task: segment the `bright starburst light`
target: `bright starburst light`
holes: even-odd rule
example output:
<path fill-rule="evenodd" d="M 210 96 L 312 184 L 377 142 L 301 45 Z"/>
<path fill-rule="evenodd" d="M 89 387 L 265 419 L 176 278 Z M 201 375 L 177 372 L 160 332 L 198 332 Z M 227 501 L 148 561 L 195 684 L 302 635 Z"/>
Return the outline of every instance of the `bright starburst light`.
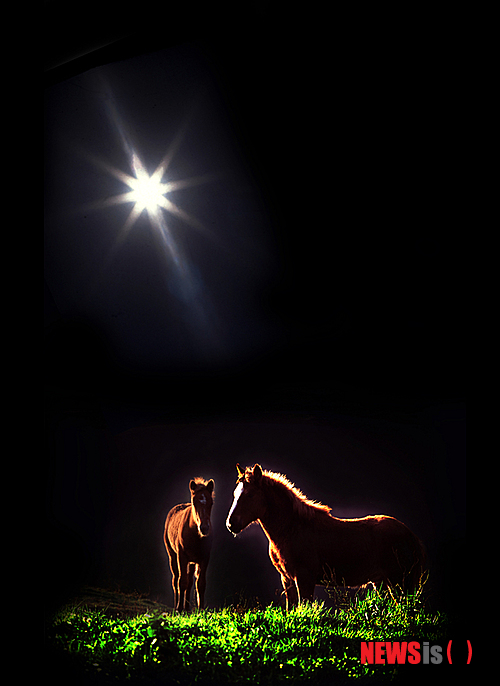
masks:
<path fill-rule="evenodd" d="M 160 175 L 162 171 L 160 167 L 153 175 L 149 176 L 147 172 L 143 167 L 139 159 L 137 157 L 136 168 L 136 178 L 131 177 L 126 183 L 133 189 L 128 195 L 135 204 L 139 213 L 146 209 L 149 214 L 156 214 L 160 206 L 168 208 L 168 202 L 164 195 L 169 189 L 169 183 L 161 183 Z"/>
<path fill-rule="evenodd" d="M 119 116 L 111 96 L 106 103 L 106 110 L 115 130 L 119 135 L 130 170 L 124 171 L 85 151 L 80 151 L 88 160 L 118 180 L 127 187 L 126 191 L 87 204 L 79 210 L 100 210 L 111 206 L 131 204 L 130 212 L 115 239 L 111 250 L 103 264 L 103 270 L 109 265 L 115 252 L 127 237 L 145 210 L 151 228 L 159 239 L 159 245 L 166 260 L 168 290 L 183 307 L 182 317 L 202 339 L 204 355 L 210 355 L 212 350 L 218 350 L 221 343 L 218 332 L 217 317 L 199 269 L 192 264 L 179 241 L 180 236 L 175 237 L 168 224 L 168 216 L 172 215 L 186 224 L 200 231 L 207 237 L 216 240 L 215 235 L 197 219 L 178 206 L 167 196 L 176 191 L 215 180 L 214 173 L 175 181 L 170 165 L 183 141 L 190 117 L 187 116 L 158 165 L 154 168 L 145 164 L 145 158 L 139 155 L 127 128 Z"/>
<path fill-rule="evenodd" d="M 172 202 L 165 196 L 170 192 L 206 182 L 211 177 L 207 176 L 175 181 L 165 181 L 164 176 L 168 166 L 169 154 L 164 158 L 154 172 L 150 175 L 136 152 L 130 153 L 130 164 L 133 175 L 122 171 L 100 160 L 92 160 L 118 179 L 129 188 L 127 192 L 112 196 L 92 204 L 93 208 L 102 208 L 113 205 L 125 203 L 134 203 L 118 239 L 123 240 L 134 225 L 144 210 L 146 210 L 152 227 L 159 232 L 169 249 L 173 253 L 173 243 L 165 219 L 164 210 L 181 219 L 192 227 L 202 230 L 205 229 L 200 222 Z"/>
<path fill-rule="evenodd" d="M 162 159 L 151 175 L 132 142 L 128 129 L 121 119 L 113 102 L 113 97 L 109 97 L 106 104 L 107 113 L 120 138 L 129 163 L 130 173 L 125 172 L 94 156 L 90 156 L 91 161 L 122 182 L 129 190 L 120 194 L 109 197 L 87 205 L 87 209 L 102 209 L 109 206 L 127 203 L 132 203 L 132 208 L 115 243 L 115 247 L 125 239 L 143 212 L 147 212 L 151 226 L 161 238 L 166 252 L 180 268 L 186 261 L 181 259 L 178 247 L 174 241 L 166 221 L 166 212 L 177 217 L 194 228 L 206 232 L 205 228 L 199 221 L 177 206 L 167 197 L 168 193 L 206 182 L 214 177 L 208 175 L 182 180 L 168 180 L 169 167 L 182 142 L 189 121 L 187 117 Z"/>
<path fill-rule="evenodd" d="M 147 229 L 146 223 L 137 221 L 146 213 L 150 228 L 157 239 L 151 244 L 158 248 L 165 276 L 164 284 L 173 302 L 179 306 L 178 315 L 200 344 L 199 353 L 205 358 L 221 354 L 224 348 L 217 311 L 204 281 L 202 269 L 193 263 L 189 254 L 189 245 L 194 245 L 193 240 L 185 241 L 179 227 L 180 222 L 200 232 L 204 238 L 221 245 L 215 233 L 175 203 L 172 199 L 179 197 L 177 191 L 216 180 L 220 175 L 211 173 L 188 178 L 176 178 L 176 167 L 173 161 L 185 139 L 188 127 L 197 107 L 197 103 L 187 111 L 180 125 L 163 154 L 155 160 L 151 153 L 146 157 L 135 142 L 136 133 L 127 126 L 118 113 L 115 99 L 108 85 L 103 80 L 104 107 L 113 131 L 118 136 L 122 151 L 120 167 L 80 147 L 77 152 L 93 165 L 119 181 L 123 186 L 120 192 L 81 205 L 73 210 L 81 216 L 82 212 L 103 210 L 115 206 L 130 207 L 107 252 L 102 258 L 98 277 L 90 288 L 92 294 L 100 294 L 101 280 L 108 274 L 116 253 L 136 226 L 141 233 Z M 187 159 L 196 160 L 195 150 L 192 142 Z M 178 220 L 175 225 L 171 225 L 170 218 Z M 147 133 L 143 132 L 140 138 L 145 138 Z M 156 138 L 159 131 L 152 131 Z M 105 231 L 105 236 L 110 236 L 109 231 Z"/>

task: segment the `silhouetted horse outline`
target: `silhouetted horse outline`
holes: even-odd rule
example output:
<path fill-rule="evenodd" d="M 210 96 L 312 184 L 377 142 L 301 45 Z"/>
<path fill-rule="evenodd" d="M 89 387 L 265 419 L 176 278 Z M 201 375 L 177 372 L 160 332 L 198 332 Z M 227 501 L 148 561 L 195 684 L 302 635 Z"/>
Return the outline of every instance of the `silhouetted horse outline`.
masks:
<path fill-rule="evenodd" d="M 257 463 L 252 469 L 247 467 L 244 473 L 237 464 L 238 476 L 233 503 L 226 521 L 227 529 L 236 536 L 251 523 L 258 521 L 269 540 L 269 555 L 274 566 L 280 573 L 288 608 L 304 600 L 313 600 L 315 584 L 325 584 L 325 579 L 340 586 L 362 586 L 369 583 L 399 586 L 405 591 L 417 587 L 424 569 L 424 551 L 421 542 L 401 521 L 383 514 L 355 519 L 341 519 L 331 516 L 329 507 L 308 499 L 283 475 L 263 470 Z"/>
<path fill-rule="evenodd" d="M 209 561 L 212 541 L 210 518 L 214 495 L 214 480 L 206 482 L 200 477 L 190 481 L 191 502 L 177 505 L 171 509 L 166 518 L 164 533 L 164 541 L 169 557 L 172 574 L 172 584 L 174 592 L 174 606 L 179 611 L 188 609 L 193 577 L 196 572 L 196 593 L 198 609 L 202 609 L 204 605 L 204 597 L 206 586 L 206 573 Z"/>

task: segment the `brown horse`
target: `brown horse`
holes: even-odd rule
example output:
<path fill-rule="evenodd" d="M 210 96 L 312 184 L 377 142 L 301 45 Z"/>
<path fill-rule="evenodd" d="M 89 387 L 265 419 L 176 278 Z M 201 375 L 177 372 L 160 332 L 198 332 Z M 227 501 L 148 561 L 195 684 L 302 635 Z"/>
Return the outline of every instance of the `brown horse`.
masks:
<path fill-rule="evenodd" d="M 312 600 L 316 584 L 332 583 L 341 586 L 362 586 L 370 582 L 400 587 L 407 590 L 416 587 L 424 570 L 424 552 L 420 541 L 402 522 L 383 514 L 355 519 L 341 519 L 331 516 L 329 507 L 308 499 L 282 475 L 263 470 L 257 463 L 253 469 L 247 467 L 244 473 L 237 464 L 238 476 L 233 503 L 226 520 L 227 530 L 236 535 L 252 522 L 258 521 L 269 540 L 269 555 L 273 564 L 280 573 L 288 608 L 303 600 Z"/>
<path fill-rule="evenodd" d="M 165 521 L 164 540 L 170 561 L 175 608 L 179 611 L 188 609 L 193 577 L 196 572 L 196 592 L 198 609 L 202 609 L 204 605 L 204 597 L 206 585 L 206 573 L 209 561 L 212 540 L 210 516 L 214 497 L 214 480 L 206 482 L 200 477 L 190 481 L 191 502 L 177 505 L 170 510 Z"/>

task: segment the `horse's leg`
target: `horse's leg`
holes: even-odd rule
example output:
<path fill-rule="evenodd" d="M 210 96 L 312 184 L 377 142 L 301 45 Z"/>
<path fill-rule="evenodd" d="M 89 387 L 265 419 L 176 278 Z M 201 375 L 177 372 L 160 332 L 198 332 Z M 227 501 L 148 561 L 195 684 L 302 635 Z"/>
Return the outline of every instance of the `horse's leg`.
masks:
<path fill-rule="evenodd" d="M 280 574 L 286 600 L 286 610 L 288 611 L 294 606 L 298 604 L 298 598 L 297 591 L 294 579 L 288 576 L 285 568 L 283 564 L 279 553 L 272 542 L 271 540 L 269 543 L 269 555 L 272 562 L 275 567 Z"/>
<path fill-rule="evenodd" d="M 171 559 L 172 583 L 173 588 L 174 592 L 174 607 L 177 607 L 179 598 L 179 569 L 177 556 L 178 555 L 174 554 Z"/>
<path fill-rule="evenodd" d="M 196 566 L 193 562 L 188 565 L 187 579 L 187 583 L 185 603 L 185 609 L 189 609 L 190 607 L 191 592 L 193 583 L 193 579 Z"/>
<path fill-rule="evenodd" d="M 308 570 L 304 570 L 297 573 L 295 580 L 298 592 L 299 599 L 299 603 L 305 600 L 312 601 L 314 596 L 315 580 L 315 575 Z"/>
<path fill-rule="evenodd" d="M 174 608 L 177 608 L 178 600 L 178 593 L 179 571 L 177 556 L 176 552 L 173 549 L 168 541 L 168 538 L 165 538 L 165 542 L 167 551 L 169 557 L 169 561 L 172 575 L 172 584 L 174 595 Z"/>
<path fill-rule="evenodd" d="M 183 611 L 186 607 L 186 593 L 189 581 L 188 576 L 188 569 L 189 565 L 187 557 L 182 550 L 179 550 L 178 562 L 179 570 L 179 588 L 177 608 L 178 611 Z"/>
<path fill-rule="evenodd" d="M 282 574 L 281 579 L 285 594 L 286 600 L 286 610 L 288 611 L 298 604 L 298 599 L 297 588 L 295 582 L 295 580 Z"/>
<path fill-rule="evenodd" d="M 198 609 L 203 609 L 205 605 L 204 604 L 204 600 L 206 585 L 206 572 L 208 564 L 209 563 L 205 562 L 197 566 L 196 591 L 197 599 L 197 603 Z"/>

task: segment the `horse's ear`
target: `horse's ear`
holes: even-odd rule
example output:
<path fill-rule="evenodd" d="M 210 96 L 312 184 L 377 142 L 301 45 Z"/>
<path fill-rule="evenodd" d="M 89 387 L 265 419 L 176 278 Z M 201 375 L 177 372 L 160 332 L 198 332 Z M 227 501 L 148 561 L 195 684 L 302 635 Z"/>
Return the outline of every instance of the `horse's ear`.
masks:
<path fill-rule="evenodd" d="M 239 463 L 237 463 L 236 466 L 238 478 L 241 478 L 244 474 L 244 473 L 241 469 Z"/>
<path fill-rule="evenodd" d="M 214 487 L 214 480 L 212 479 L 210 480 L 209 480 L 206 486 L 207 489 L 210 494 L 212 494 Z"/>
<path fill-rule="evenodd" d="M 255 464 L 253 470 L 253 477 L 259 482 L 262 476 L 262 469 L 260 465 L 259 464 Z"/>
<path fill-rule="evenodd" d="M 191 480 L 190 483 L 190 490 L 194 492 L 196 489 L 196 484 L 194 480 Z"/>

